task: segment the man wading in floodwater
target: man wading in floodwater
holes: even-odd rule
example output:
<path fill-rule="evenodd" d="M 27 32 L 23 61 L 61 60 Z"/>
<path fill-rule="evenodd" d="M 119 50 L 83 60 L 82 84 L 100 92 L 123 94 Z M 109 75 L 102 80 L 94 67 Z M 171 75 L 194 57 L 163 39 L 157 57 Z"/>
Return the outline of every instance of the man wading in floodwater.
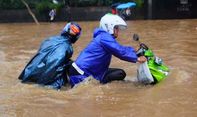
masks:
<path fill-rule="evenodd" d="M 118 36 L 119 30 L 127 29 L 126 28 L 127 26 L 125 22 L 122 18 L 117 15 L 110 14 L 106 14 L 101 18 L 100 23 L 100 28 L 95 29 L 92 40 L 89 44 L 81 53 L 78 57 L 69 70 L 69 74 L 70 80 L 69 78 L 72 87 L 86 79 L 88 76 L 92 76 L 96 79 L 100 81 L 102 83 L 107 83 L 116 80 L 122 80 L 126 77 L 126 73 L 121 69 L 113 68 L 109 68 L 112 56 L 113 55 L 121 59 L 122 60 L 135 63 L 136 62 L 144 63 L 147 59 L 143 56 L 139 57 L 138 58 L 134 49 L 135 48 L 120 45 L 116 40 Z"/>
<path fill-rule="evenodd" d="M 72 43 L 73 45 L 78 39 L 81 33 L 81 29 L 79 25 L 73 22 L 66 24 L 61 33 L 61 35 L 55 36 L 50 37 L 44 41 L 41 45 L 39 50 L 37 53 L 30 61 L 26 66 L 22 73 L 20 74 L 19 78 L 23 83 L 30 82 L 34 82 L 42 85 L 46 85 L 56 89 L 60 89 L 66 82 L 67 84 L 67 74 L 66 74 L 69 64 L 71 61 L 70 59 L 73 53 Z"/>

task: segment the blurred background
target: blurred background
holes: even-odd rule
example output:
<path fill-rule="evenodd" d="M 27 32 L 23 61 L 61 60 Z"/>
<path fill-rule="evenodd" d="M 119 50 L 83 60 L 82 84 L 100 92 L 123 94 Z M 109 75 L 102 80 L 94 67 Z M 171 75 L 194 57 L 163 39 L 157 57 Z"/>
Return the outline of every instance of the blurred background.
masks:
<path fill-rule="evenodd" d="M 34 21 L 32 17 L 29 13 L 27 9 L 27 8 L 23 2 L 27 3 L 32 12 L 38 20 L 39 21 L 46 22 L 44 21 L 49 21 L 49 15 L 48 15 L 51 9 L 56 9 L 56 12 L 55 21 L 67 21 L 71 20 L 80 21 L 86 21 L 99 20 L 101 16 L 102 16 L 107 12 L 111 12 L 111 8 L 110 6 L 115 3 L 119 3 L 134 2 L 136 3 L 136 6 L 132 8 L 131 15 L 128 19 L 129 20 L 144 19 L 177 19 L 182 18 L 180 19 L 187 18 L 197 18 L 197 1 L 195 0 L 0 0 L 0 22 L 32 22 Z"/>

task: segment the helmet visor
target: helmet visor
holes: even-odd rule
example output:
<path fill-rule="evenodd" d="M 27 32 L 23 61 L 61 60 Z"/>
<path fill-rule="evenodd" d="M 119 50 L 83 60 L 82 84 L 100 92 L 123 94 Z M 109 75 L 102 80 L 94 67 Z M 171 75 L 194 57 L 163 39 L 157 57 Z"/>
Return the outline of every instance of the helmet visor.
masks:
<path fill-rule="evenodd" d="M 127 27 L 128 26 L 122 25 L 118 25 L 117 27 L 121 30 L 125 30 Z"/>

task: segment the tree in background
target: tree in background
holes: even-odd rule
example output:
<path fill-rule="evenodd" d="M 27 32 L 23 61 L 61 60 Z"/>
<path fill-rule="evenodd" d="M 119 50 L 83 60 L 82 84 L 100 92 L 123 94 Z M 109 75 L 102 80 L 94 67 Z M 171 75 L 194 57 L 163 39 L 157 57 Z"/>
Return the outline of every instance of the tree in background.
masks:
<path fill-rule="evenodd" d="M 39 24 L 39 23 L 36 17 L 32 11 L 31 10 L 29 6 L 25 1 L 26 0 L 21 0 L 21 1 L 26 7 L 29 13 L 32 17 L 34 21 L 38 26 Z"/>

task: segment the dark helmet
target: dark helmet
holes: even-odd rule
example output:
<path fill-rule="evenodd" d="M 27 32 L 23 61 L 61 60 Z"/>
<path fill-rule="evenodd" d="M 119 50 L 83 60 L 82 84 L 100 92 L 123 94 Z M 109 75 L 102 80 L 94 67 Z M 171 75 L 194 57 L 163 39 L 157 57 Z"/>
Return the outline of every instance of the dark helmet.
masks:
<path fill-rule="evenodd" d="M 71 43 L 75 43 L 79 38 L 81 34 L 81 28 L 78 24 L 74 22 L 71 22 L 67 24 L 66 25 L 63 29 L 61 33 L 62 36 L 66 36 L 70 39 Z"/>

